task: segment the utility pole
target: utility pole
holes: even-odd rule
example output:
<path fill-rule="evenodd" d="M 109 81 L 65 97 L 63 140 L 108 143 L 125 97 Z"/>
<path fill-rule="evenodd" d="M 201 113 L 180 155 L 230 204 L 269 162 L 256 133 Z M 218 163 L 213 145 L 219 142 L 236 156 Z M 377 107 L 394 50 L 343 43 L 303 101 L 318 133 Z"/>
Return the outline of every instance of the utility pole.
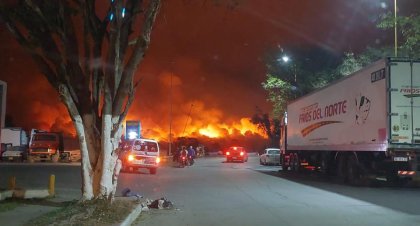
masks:
<path fill-rule="evenodd" d="M 172 82 L 173 77 L 173 73 L 171 70 L 170 77 L 170 112 L 169 121 L 170 119 L 169 128 L 169 143 L 168 156 L 172 154 L 172 149 L 171 151 L 172 143 L 172 119 L 173 109 L 172 96 L 173 82 Z"/>
<path fill-rule="evenodd" d="M 397 44 L 398 46 L 397 37 L 397 0 L 394 0 L 394 56 L 396 57 L 398 56 L 397 52 L 398 47 Z"/>

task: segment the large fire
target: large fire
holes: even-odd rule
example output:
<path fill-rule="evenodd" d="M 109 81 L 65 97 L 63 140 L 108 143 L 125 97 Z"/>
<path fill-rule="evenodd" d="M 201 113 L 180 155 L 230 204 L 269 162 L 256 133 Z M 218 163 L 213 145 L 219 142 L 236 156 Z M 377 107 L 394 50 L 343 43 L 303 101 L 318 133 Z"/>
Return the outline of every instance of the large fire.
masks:
<path fill-rule="evenodd" d="M 191 125 L 186 125 L 184 129 L 178 128 L 172 128 L 172 137 L 194 137 L 203 136 L 209 138 L 222 138 L 230 136 L 236 137 L 238 136 L 257 135 L 263 137 L 267 137 L 258 127 L 258 126 L 251 123 L 249 118 L 242 118 L 238 122 L 234 122 L 230 124 L 223 123 L 219 124 L 208 124 L 203 126 Z M 145 137 L 163 141 L 167 141 L 169 138 L 169 124 L 167 129 L 163 129 L 160 127 L 149 127 L 148 123 L 142 123 L 142 136 Z M 175 132 L 177 131 L 183 131 L 181 132 Z"/>

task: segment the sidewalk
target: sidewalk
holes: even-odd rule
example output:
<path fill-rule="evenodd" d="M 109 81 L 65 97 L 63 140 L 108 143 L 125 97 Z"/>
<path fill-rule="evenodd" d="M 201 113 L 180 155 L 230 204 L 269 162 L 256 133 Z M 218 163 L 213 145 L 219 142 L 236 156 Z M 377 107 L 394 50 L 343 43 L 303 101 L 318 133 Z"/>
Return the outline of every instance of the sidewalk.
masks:
<path fill-rule="evenodd" d="M 17 207 L 11 210 L 3 212 L 0 212 L 0 225 L 17 226 L 26 225 L 24 224 L 30 221 L 30 220 L 52 211 L 58 210 L 61 203 L 76 200 L 77 200 L 81 197 L 80 191 L 70 190 L 58 190 L 56 196 L 53 198 L 46 199 L 45 201 L 39 202 L 39 204 L 33 204 L 29 201 L 26 203 L 19 203 Z"/>

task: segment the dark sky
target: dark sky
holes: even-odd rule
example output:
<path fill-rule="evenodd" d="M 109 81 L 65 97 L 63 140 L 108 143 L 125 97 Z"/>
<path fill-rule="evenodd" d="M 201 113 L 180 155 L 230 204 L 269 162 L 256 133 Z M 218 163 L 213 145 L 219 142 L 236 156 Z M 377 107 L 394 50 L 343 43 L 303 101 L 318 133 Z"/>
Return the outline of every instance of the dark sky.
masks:
<path fill-rule="evenodd" d="M 128 119 L 141 119 L 145 134 L 152 136 L 167 133 L 169 128 L 170 98 L 170 79 L 172 74 L 173 87 L 172 92 L 174 134 L 181 135 L 186 124 L 186 133 L 197 132 L 199 128 L 218 131 L 222 128 L 229 130 L 233 128 L 240 129 L 251 127 L 247 120 L 254 112 L 257 105 L 267 112 L 271 110 L 269 104 L 265 101 L 266 95 L 260 84 L 265 79 L 265 66 L 262 58 L 267 51 L 298 48 L 306 50 L 321 49 L 332 56 L 338 58 L 346 51 L 362 51 L 367 45 L 374 46 L 392 43 L 393 31 L 380 31 L 375 28 L 375 21 L 380 13 L 393 10 L 393 0 L 238 0 L 239 4 L 233 10 L 222 5 L 216 6 L 212 0 L 165 0 L 155 25 L 149 50 L 137 73 L 137 78 L 143 78 Z M 71 123 L 64 107 L 32 61 L 19 47 L 7 32 L 3 24 L 0 27 L 0 79 L 8 83 L 7 113 L 12 116 L 15 125 L 27 128 L 37 128 L 61 130 L 71 127 Z M 399 1 L 399 14 L 408 14 L 414 10 L 420 9 L 420 1 L 416 0 Z M 187 118 L 192 103 L 191 118 L 187 123 Z M 307 58 L 317 58 L 315 54 Z"/>

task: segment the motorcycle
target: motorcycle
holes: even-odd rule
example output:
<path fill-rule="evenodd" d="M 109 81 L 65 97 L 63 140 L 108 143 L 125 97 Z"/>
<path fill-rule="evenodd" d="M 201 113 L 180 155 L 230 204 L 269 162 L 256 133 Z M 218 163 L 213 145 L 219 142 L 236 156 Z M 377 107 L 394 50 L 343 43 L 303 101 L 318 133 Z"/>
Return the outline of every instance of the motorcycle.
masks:
<path fill-rule="evenodd" d="M 183 167 L 187 166 L 188 162 L 187 164 L 187 157 L 185 156 L 180 156 L 178 161 L 179 163 L 179 167 L 181 168 L 185 168 Z"/>
<path fill-rule="evenodd" d="M 194 158 L 191 156 L 188 157 L 188 162 L 191 167 L 194 163 Z"/>

